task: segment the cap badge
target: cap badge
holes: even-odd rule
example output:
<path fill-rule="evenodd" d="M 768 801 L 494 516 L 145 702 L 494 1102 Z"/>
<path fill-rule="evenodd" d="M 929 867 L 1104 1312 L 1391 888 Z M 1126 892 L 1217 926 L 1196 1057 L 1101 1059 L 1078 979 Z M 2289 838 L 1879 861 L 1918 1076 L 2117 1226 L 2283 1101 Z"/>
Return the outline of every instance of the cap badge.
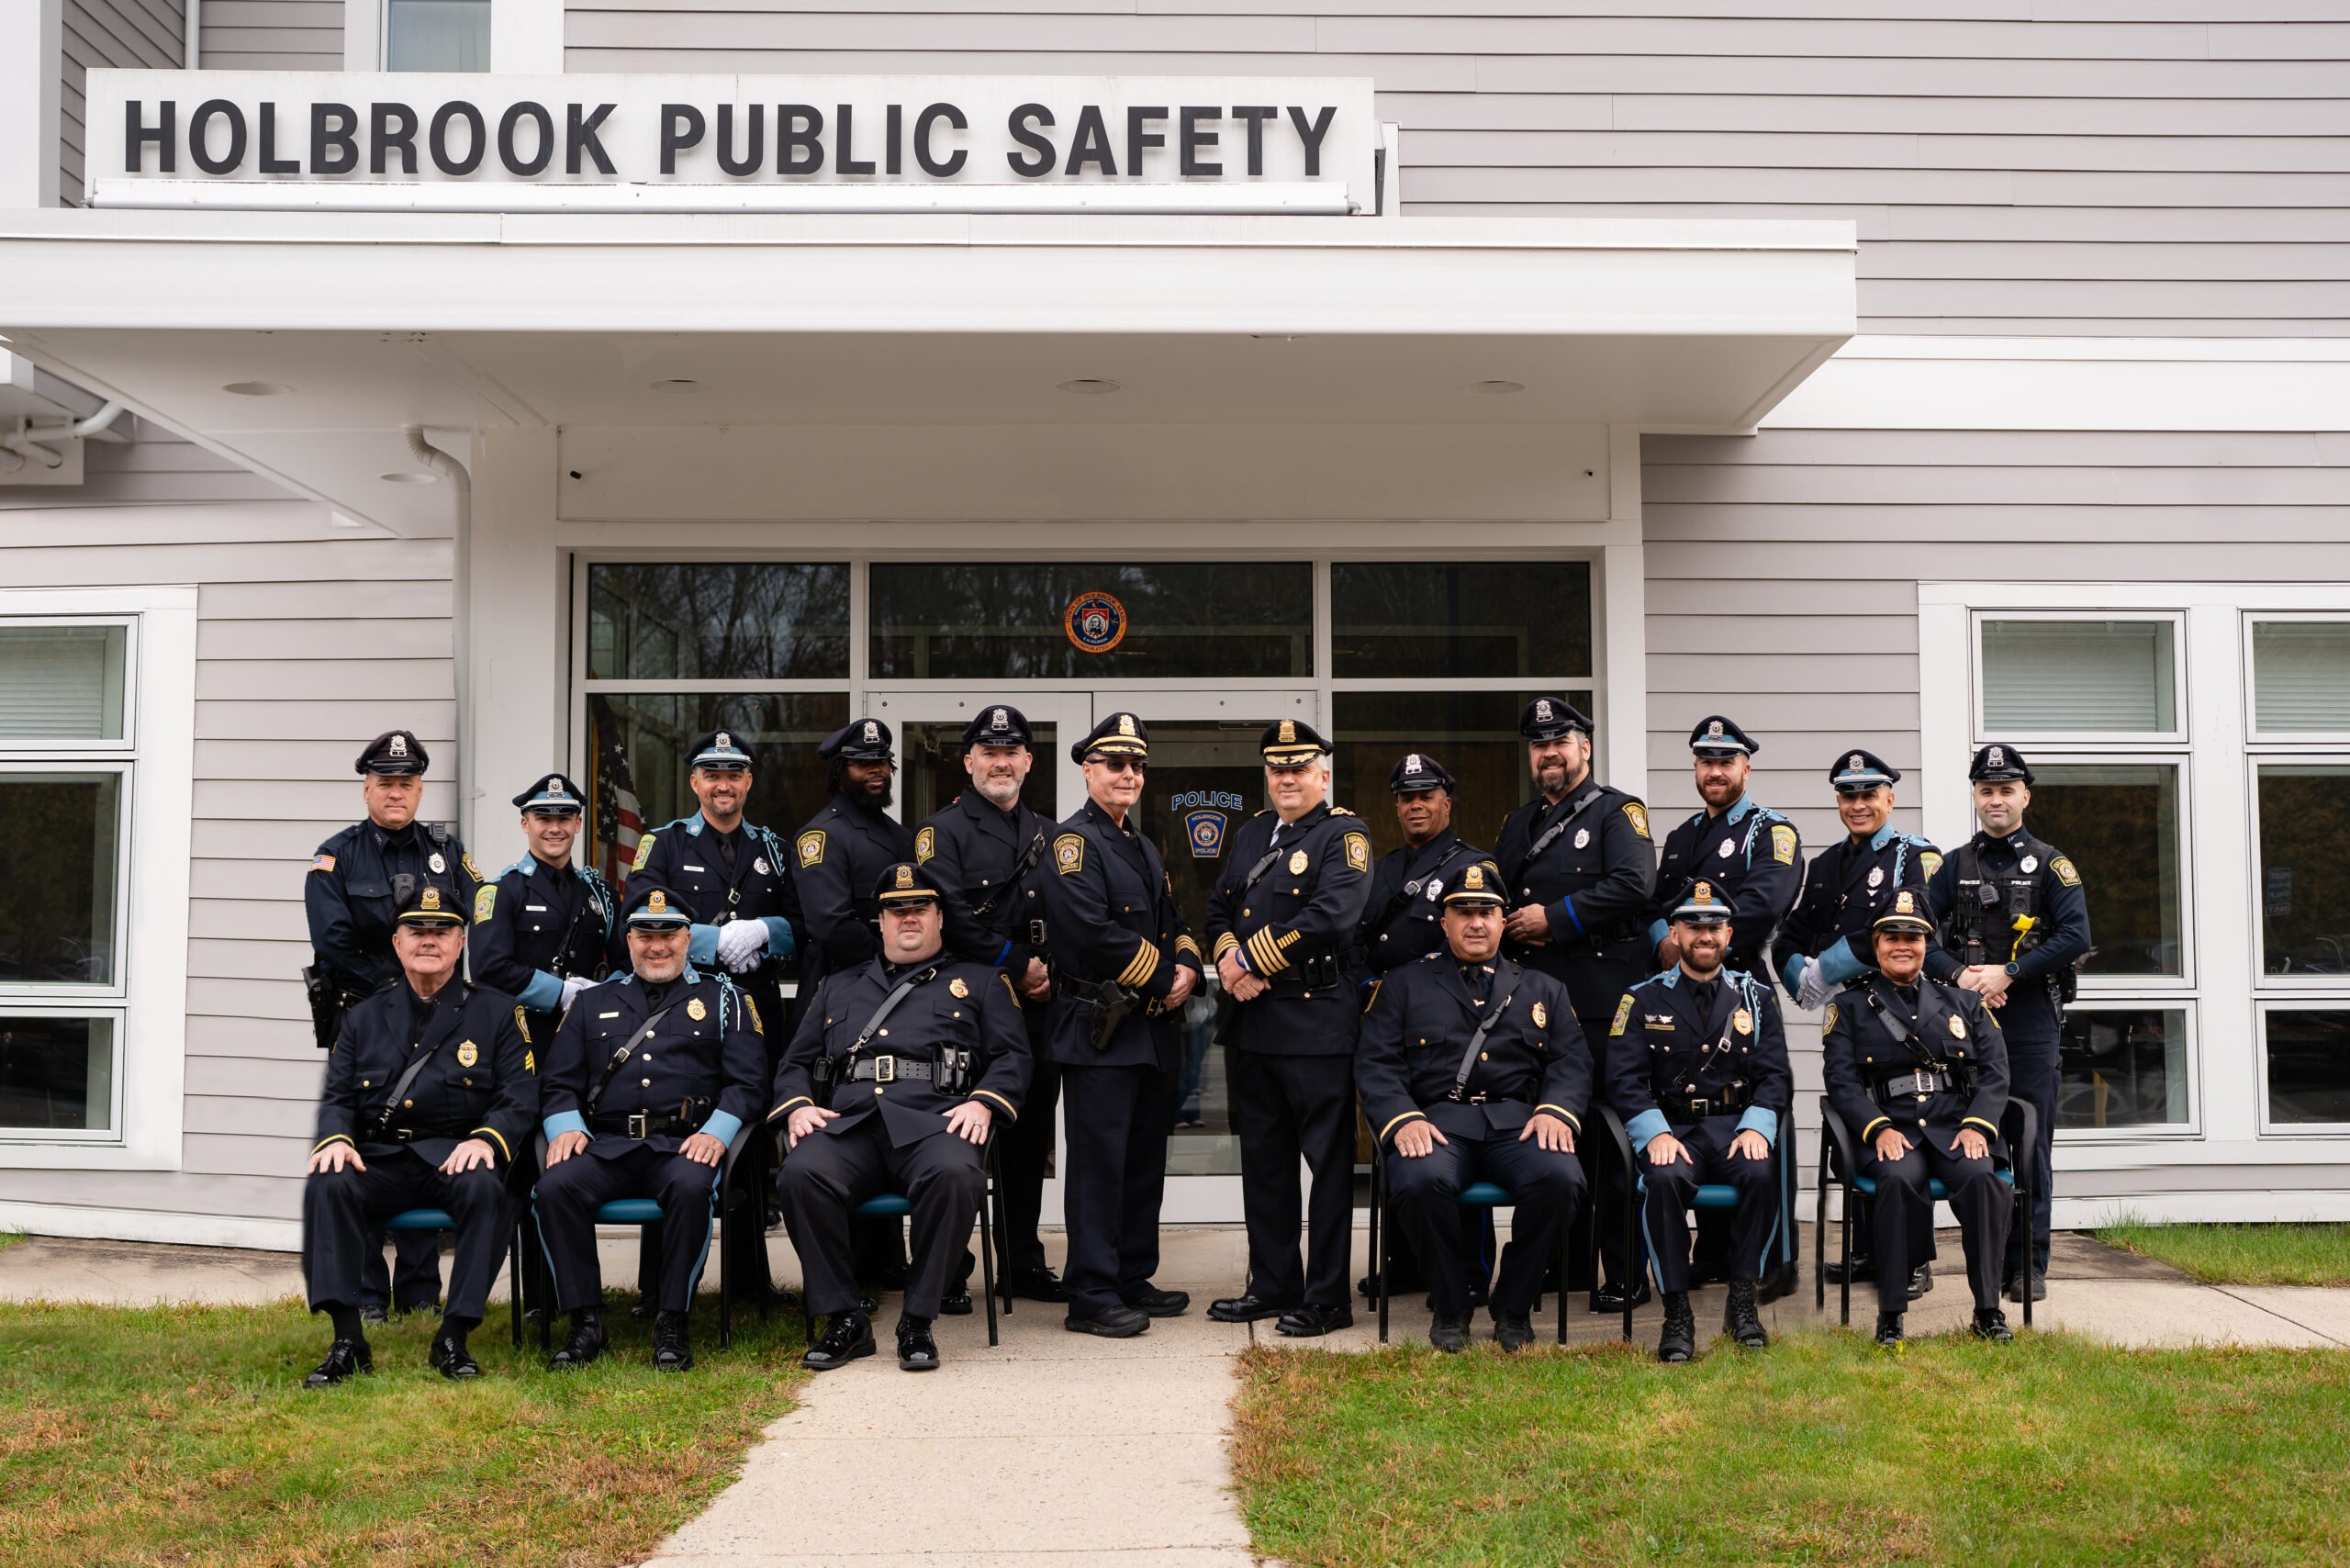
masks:
<path fill-rule="evenodd" d="M 1485 886 L 1483 868 L 1481 864 L 1468 867 L 1462 876 L 1461 886 L 1464 890 L 1483 890 Z"/>
<path fill-rule="evenodd" d="M 1537 722 L 1543 723 L 1552 722 L 1553 718 L 1552 706 L 1548 699 L 1538 699 L 1534 706 L 1534 716 Z"/>
<path fill-rule="evenodd" d="M 544 789 L 547 793 L 558 795 L 564 793 L 559 778 L 550 778 L 546 782 Z"/>
<path fill-rule="evenodd" d="M 1903 890 L 1897 895 L 1895 913 L 1908 915 L 1916 913 L 1913 895 L 1908 890 Z"/>
<path fill-rule="evenodd" d="M 1134 738 L 1136 734 L 1135 719 L 1131 713 L 1122 712 L 1117 715 L 1117 733 L 1121 737 Z"/>
<path fill-rule="evenodd" d="M 1294 744 L 1296 740 L 1296 725 L 1294 720 L 1281 720 L 1280 723 L 1278 740 L 1280 744 Z"/>
<path fill-rule="evenodd" d="M 1695 884 L 1692 892 L 1692 902 L 1698 904 L 1710 904 L 1713 901 L 1713 890 L 1708 882 L 1700 881 Z"/>
<path fill-rule="evenodd" d="M 1408 754 L 1404 760 L 1404 772 L 1408 775 L 1420 773 L 1425 771 L 1423 758 L 1419 754 Z"/>
<path fill-rule="evenodd" d="M 999 708 L 992 711 L 988 728 L 1000 732 L 1011 729 L 1006 709 Z"/>
<path fill-rule="evenodd" d="M 430 912 L 438 912 L 442 908 L 440 890 L 437 887 L 429 886 L 423 890 L 420 902 L 420 909 Z"/>
<path fill-rule="evenodd" d="M 914 887 L 913 871 L 912 866 L 901 865 L 896 869 L 895 887 L 900 890 L 906 890 Z"/>
<path fill-rule="evenodd" d="M 665 915 L 669 913 L 666 892 L 658 889 L 650 893 L 646 907 L 647 913 L 657 915 Z"/>
<path fill-rule="evenodd" d="M 1861 754 L 1856 753 L 1852 755 L 1848 760 L 1847 767 L 1848 771 L 1857 772 L 1863 770 L 1864 764 Z"/>
<path fill-rule="evenodd" d="M 733 749 L 733 745 L 730 734 L 725 732 L 718 732 L 715 736 L 715 747 L 719 749 Z"/>
<path fill-rule="evenodd" d="M 2003 767 L 2007 766 L 2003 747 L 1992 745 L 1986 751 L 1986 766 L 1993 767 Z"/>
<path fill-rule="evenodd" d="M 392 757 L 406 757 L 408 754 L 408 743 L 405 734 L 395 732 L 389 738 L 388 756 Z"/>
<path fill-rule="evenodd" d="M 1708 722 L 1706 733 L 1707 739 L 1720 739 L 1724 737 L 1724 726 L 1722 721 L 1716 719 Z"/>

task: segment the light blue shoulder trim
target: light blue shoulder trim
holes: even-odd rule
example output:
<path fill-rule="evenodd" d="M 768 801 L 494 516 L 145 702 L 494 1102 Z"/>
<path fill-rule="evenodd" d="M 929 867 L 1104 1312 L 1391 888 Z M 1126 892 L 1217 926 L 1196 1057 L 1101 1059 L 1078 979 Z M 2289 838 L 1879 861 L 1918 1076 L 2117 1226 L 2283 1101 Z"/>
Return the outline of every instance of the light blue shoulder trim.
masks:
<path fill-rule="evenodd" d="M 1724 815 L 1728 821 L 1734 823 L 1739 822 L 1751 812 L 1759 809 L 1749 794 L 1742 793 L 1739 799 Z"/>
<path fill-rule="evenodd" d="M 1889 822 L 1880 829 L 1870 838 L 1869 846 L 1872 851 L 1880 851 L 1889 843 L 1905 836 L 1897 832 Z"/>

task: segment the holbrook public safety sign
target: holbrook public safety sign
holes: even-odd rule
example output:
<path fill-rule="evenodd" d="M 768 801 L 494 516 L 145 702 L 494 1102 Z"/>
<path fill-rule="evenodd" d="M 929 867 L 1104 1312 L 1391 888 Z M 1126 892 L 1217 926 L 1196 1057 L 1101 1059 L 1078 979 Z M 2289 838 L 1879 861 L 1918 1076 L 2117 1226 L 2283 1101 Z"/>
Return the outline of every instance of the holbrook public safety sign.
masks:
<path fill-rule="evenodd" d="M 677 76 L 97 71 L 88 74 L 87 201 L 94 207 L 445 211 L 834 211 L 1346 213 L 1376 210 L 1380 135 L 1368 79 L 1085 77 Z"/>

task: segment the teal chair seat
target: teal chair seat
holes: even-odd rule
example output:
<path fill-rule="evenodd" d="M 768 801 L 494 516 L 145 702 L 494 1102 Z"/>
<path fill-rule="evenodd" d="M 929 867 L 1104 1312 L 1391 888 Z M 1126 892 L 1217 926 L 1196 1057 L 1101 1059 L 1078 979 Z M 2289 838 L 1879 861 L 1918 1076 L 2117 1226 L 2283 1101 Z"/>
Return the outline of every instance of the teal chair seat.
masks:
<path fill-rule="evenodd" d="M 910 1199 L 901 1194 L 885 1193 L 869 1198 L 857 1204 L 852 1212 L 859 1217 L 904 1217 L 912 1213 Z"/>
<path fill-rule="evenodd" d="M 420 1208 L 400 1212 L 383 1223 L 382 1228 L 386 1231 L 413 1232 L 453 1230 L 458 1226 L 455 1218 L 445 1211 L 432 1208 Z"/>
<path fill-rule="evenodd" d="M 514 1264 L 509 1281 L 509 1312 L 513 1342 L 518 1348 L 521 1345 L 526 1272 L 519 1210 L 508 1248 Z M 454 1232 L 459 1226 L 454 1216 L 443 1209 L 419 1208 L 398 1212 L 381 1223 L 380 1229 L 386 1232 L 418 1233 Z"/>
<path fill-rule="evenodd" d="M 647 1198 L 633 1198 L 608 1202 L 599 1207 L 596 1216 L 598 1224 L 618 1226 L 641 1226 L 662 1223 L 666 1215 L 658 1201 Z"/>
<path fill-rule="evenodd" d="M 1508 1192 L 1497 1184 L 1488 1182 L 1477 1182 L 1463 1189 L 1456 1200 L 1462 1206 L 1508 1206 L 1514 1204 L 1514 1200 Z"/>
<path fill-rule="evenodd" d="M 1874 1177 L 1857 1175 L 1852 1183 L 1854 1189 L 1864 1196 L 1874 1197 L 1877 1182 Z M 1939 1179 L 1930 1178 L 1929 1186 L 1930 1198 L 1936 1201 L 1947 1200 L 1948 1193 L 1944 1183 Z M 2015 1184 L 2012 1170 L 2006 1167 L 1995 1168 L 1994 1174 L 2011 1187 Z"/>

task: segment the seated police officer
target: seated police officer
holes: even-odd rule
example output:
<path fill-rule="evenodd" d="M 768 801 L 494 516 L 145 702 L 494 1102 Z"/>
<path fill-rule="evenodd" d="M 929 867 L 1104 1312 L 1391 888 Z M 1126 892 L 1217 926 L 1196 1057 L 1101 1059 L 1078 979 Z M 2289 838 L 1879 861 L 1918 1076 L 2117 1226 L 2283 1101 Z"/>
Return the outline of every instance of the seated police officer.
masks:
<path fill-rule="evenodd" d="M 1698 881 L 1672 915 L 1670 935 L 1679 956 L 1675 967 L 1636 986 L 1622 998 L 1610 1030 L 1610 1082 L 1617 1110 L 1638 1153 L 1646 1191 L 1644 1226 L 1665 1311 L 1657 1358 L 1667 1362 L 1687 1361 L 1695 1350 L 1688 1211 L 1701 1183 L 1728 1183 L 1737 1190 L 1737 1205 L 1729 1233 L 1729 1294 L 1724 1327 L 1743 1348 L 1761 1349 L 1769 1341 L 1757 1312 L 1757 1289 L 1781 1201 L 1770 1154 L 1792 1102 L 1792 1077 L 1780 1014 L 1767 983 L 1722 967 L 1734 934 L 1729 905 L 1709 882 Z"/>
<path fill-rule="evenodd" d="M 924 868 L 902 861 L 883 870 L 877 888 L 882 952 L 859 966 L 827 976 L 807 1009 L 778 1070 L 769 1121 L 785 1120 L 789 1149 L 778 1179 L 778 1193 L 803 1266 L 809 1311 L 830 1316 L 825 1331 L 802 1359 L 812 1370 L 834 1370 L 876 1350 L 870 1322 L 860 1308 L 851 1226 L 853 1205 L 879 1193 L 902 1192 L 912 1207 L 912 1257 L 896 1337 L 901 1368 L 925 1372 L 940 1365 L 932 1326 L 984 1195 L 983 1149 L 998 1113 L 1016 1120 L 1033 1062 L 1011 977 L 991 964 L 954 958 L 944 950 L 941 886 Z"/>
<path fill-rule="evenodd" d="M 765 1048 L 755 1014 L 724 975 L 697 971 L 688 958 L 692 926 L 684 905 L 666 889 L 640 877 L 628 890 L 625 922 L 632 973 L 580 992 L 557 1030 L 542 1083 L 547 1164 L 534 1198 L 558 1302 L 573 1319 L 569 1338 L 550 1361 L 554 1369 L 582 1366 L 597 1359 L 605 1345 L 595 1215 L 607 1201 L 650 1196 L 664 1211 L 655 1335 L 656 1370 L 679 1372 L 690 1366 L 689 1313 L 710 1238 L 718 1181 L 727 1148 L 764 1095 Z"/>
<path fill-rule="evenodd" d="M 1998 1304 L 2000 1265 L 2013 1206 L 2010 1192 L 1995 1175 L 1993 1156 L 2009 1085 L 2008 1052 L 2002 1030 L 1981 994 L 1923 973 L 1933 926 L 1924 898 L 1905 888 L 1874 925 L 1875 974 L 1832 998 L 1826 1014 L 1823 1072 L 1829 1100 L 1848 1125 L 1859 1130 L 1859 1173 L 1874 1179 L 1872 1243 L 1880 1304 L 1874 1338 L 1880 1345 L 1899 1345 L 1910 1271 L 1931 1253 L 1933 1204 L 1928 1182 L 1940 1179 L 1959 1223 L 1975 1305 L 1973 1332 L 1998 1342 L 2012 1338 Z"/>
<path fill-rule="evenodd" d="M 1498 956 L 1505 924 L 1503 880 L 1491 860 L 1463 868 L 1442 899 L 1447 948 L 1388 974 L 1361 1025 L 1355 1067 L 1364 1111 L 1391 1153 L 1385 1166 L 1393 1220 L 1428 1262 L 1434 1310 L 1430 1342 L 1446 1353 L 1464 1350 L 1470 1338 L 1471 1285 L 1460 1271 L 1439 1264 L 1453 1254 L 1459 1193 L 1480 1180 L 1496 1182 L 1514 1197 L 1512 1239 L 1490 1294 L 1495 1340 L 1507 1351 L 1532 1344 L 1531 1318 L 1545 1271 L 1584 1200 L 1587 1182 L 1573 1150 L 1594 1076 L 1588 1049 L 1561 982 Z"/>
<path fill-rule="evenodd" d="M 458 1222 L 445 1314 L 431 1347 L 430 1362 L 453 1382 L 480 1375 L 464 1340 L 480 1317 L 509 1228 L 505 1176 L 537 1116 L 539 1096 L 529 1044 L 514 998 L 458 978 L 465 935 L 463 909 L 433 883 L 413 889 L 397 917 L 391 941 L 403 978 L 352 1007 L 330 1054 L 304 1195 L 304 1260 L 310 1308 L 331 1317 L 335 1337 L 327 1357 L 305 1380 L 309 1388 L 333 1384 L 373 1365 L 359 1310 L 363 1260 L 381 1251 L 375 1227 L 404 1209 L 442 1208 Z"/>

